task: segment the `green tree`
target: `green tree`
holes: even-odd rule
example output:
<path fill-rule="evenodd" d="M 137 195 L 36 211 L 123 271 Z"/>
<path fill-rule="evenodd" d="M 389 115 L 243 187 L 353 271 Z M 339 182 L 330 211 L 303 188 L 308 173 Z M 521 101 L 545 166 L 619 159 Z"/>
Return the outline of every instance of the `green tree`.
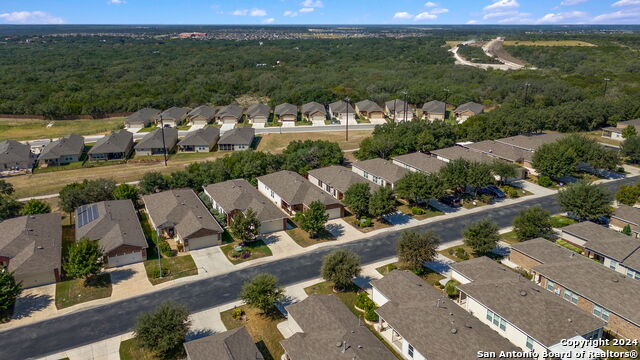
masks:
<path fill-rule="evenodd" d="M 294 220 L 302 230 L 306 231 L 312 239 L 314 237 L 325 229 L 325 225 L 328 220 L 328 216 L 326 213 L 326 206 L 319 201 L 314 201 L 309 206 L 309 208 L 297 213 L 294 217 Z"/>
<path fill-rule="evenodd" d="M 254 240 L 256 236 L 260 233 L 260 229 L 261 223 L 253 209 L 249 208 L 244 212 L 239 212 L 234 215 L 231 222 L 230 226 L 230 230 L 233 236 L 243 242 L 249 242 Z"/>
<path fill-rule="evenodd" d="M 84 192 L 86 204 L 90 203 L 113 200 L 114 198 L 114 192 L 116 185 L 115 181 L 111 179 L 97 178 L 99 179 L 89 180 L 85 179 L 82 183 L 82 191 Z"/>
<path fill-rule="evenodd" d="M 92 277 L 100 273 L 103 267 L 103 262 L 102 262 L 104 254 L 97 241 L 92 241 L 87 238 L 82 238 L 77 242 L 68 247 L 68 254 L 64 264 L 64 268 L 66 275 L 75 278 L 84 278 L 86 282 Z"/>
<path fill-rule="evenodd" d="M 368 214 L 368 210 L 369 202 L 371 195 L 370 188 L 369 184 L 365 183 L 357 183 L 350 186 L 344 194 L 342 201 L 355 216 L 359 218 Z"/>
<path fill-rule="evenodd" d="M 423 233 L 406 231 L 402 233 L 397 244 L 397 252 L 400 263 L 407 268 L 416 271 L 421 270 L 426 262 L 433 261 L 437 254 L 437 248 L 441 241 L 435 232 L 430 230 Z"/>
<path fill-rule="evenodd" d="M 636 136 L 638 135 L 635 126 L 629 125 L 630 126 L 626 126 L 622 131 L 621 134 L 624 139 L 627 139 L 631 137 Z"/>
<path fill-rule="evenodd" d="M 27 215 L 45 214 L 51 212 L 51 208 L 49 204 L 48 204 L 43 201 L 34 199 L 28 201 L 21 207 L 20 214 L 24 216 Z"/>
<path fill-rule="evenodd" d="M 484 218 L 468 225 L 466 229 L 463 232 L 464 244 L 472 248 L 476 254 L 488 254 L 495 248 L 499 240 L 499 228 L 497 224 L 489 218 Z"/>
<path fill-rule="evenodd" d="M 139 192 L 137 187 L 133 185 L 127 184 L 120 184 L 115 187 L 113 191 L 113 195 L 116 200 L 124 200 L 128 199 L 133 201 L 134 205 L 138 202 L 139 198 Z"/>
<path fill-rule="evenodd" d="M 191 325 L 189 319 L 189 312 L 185 306 L 174 302 L 164 302 L 152 311 L 138 315 L 134 329 L 134 336 L 139 344 L 150 351 L 158 354 L 161 359 L 169 359 L 179 357 L 183 354 L 183 349 L 182 345 Z"/>
<path fill-rule="evenodd" d="M 556 179 L 562 177 L 572 174 L 576 169 L 578 163 L 577 156 L 574 149 L 568 148 L 557 142 L 555 143 L 545 144 L 541 146 L 534 152 L 532 160 L 532 165 L 538 173 L 543 174 Z"/>
<path fill-rule="evenodd" d="M 582 220 L 593 220 L 603 216 L 608 216 L 611 212 L 611 204 L 612 198 L 611 194 L 602 187 L 585 180 L 582 180 L 570 185 L 565 189 L 559 191 L 558 196 L 558 200 L 564 211 L 571 212 L 578 218 Z"/>
<path fill-rule="evenodd" d="M 621 146 L 621 151 L 622 155 L 628 157 L 631 162 L 636 163 L 640 160 L 640 136 L 632 136 L 626 139 L 625 139 Z"/>
<path fill-rule="evenodd" d="M 445 195 L 446 190 L 446 186 L 443 180 L 436 174 L 425 174 L 418 172 L 410 172 L 398 181 L 395 186 L 395 191 L 398 196 L 414 203 L 424 202 L 430 199 L 439 198 Z"/>
<path fill-rule="evenodd" d="M 0 196 L 0 221 L 18 216 L 20 212 L 22 204 L 11 197 L 7 196 Z"/>
<path fill-rule="evenodd" d="M 440 169 L 439 173 L 449 189 L 454 189 L 458 188 L 463 187 L 467 184 L 467 171 L 469 167 L 470 162 L 464 159 L 457 159 L 449 162 L 443 167 Z"/>
<path fill-rule="evenodd" d="M 323 279 L 334 283 L 336 289 L 341 290 L 345 289 L 352 283 L 352 279 L 360 274 L 361 269 L 359 256 L 354 253 L 343 249 L 335 250 L 324 256 L 321 268 L 321 275 Z"/>
<path fill-rule="evenodd" d="M 10 309 L 12 309 L 18 296 L 22 293 L 22 286 L 21 282 L 16 282 L 13 272 L 5 271 L 0 271 L 0 318 L 4 317 Z"/>
<path fill-rule="evenodd" d="M 289 143 L 282 154 L 283 160 L 283 169 L 294 171 L 304 175 L 308 170 L 342 163 L 344 158 L 342 151 L 337 143 L 323 140 L 312 140 L 300 141 L 296 140 Z"/>
<path fill-rule="evenodd" d="M 626 235 L 631 236 L 632 234 L 631 228 L 629 224 L 626 224 L 623 228 L 621 232 Z"/>
<path fill-rule="evenodd" d="M 12 195 L 14 192 L 14 188 L 12 184 L 4 180 L 0 179 L 0 195 Z"/>
<path fill-rule="evenodd" d="M 512 179 L 517 177 L 518 173 L 518 168 L 515 164 L 504 161 L 499 160 L 495 160 L 491 165 L 491 171 L 494 175 L 499 177 L 500 184 L 504 184 L 507 179 Z"/>
<path fill-rule="evenodd" d="M 541 237 L 551 240 L 553 236 L 553 232 L 550 213 L 538 205 L 535 206 L 530 207 L 520 212 L 518 216 L 514 218 L 513 225 L 518 241 L 524 241 Z"/>
<path fill-rule="evenodd" d="M 59 197 L 58 197 L 60 209 L 65 212 L 70 214 L 74 212 L 77 207 L 87 204 L 86 196 L 83 185 L 79 183 L 71 183 L 63 187 L 59 193 Z"/>
<path fill-rule="evenodd" d="M 374 192 L 371 197 L 369 203 L 369 214 L 375 217 L 379 218 L 383 218 L 384 216 L 392 214 L 396 212 L 395 199 L 393 192 L 390 188 L 382 187 Z"/>
<path fill-rule="evenodd" d="M 617 201 L 628 206 L 632 206 L 636 204 L 640 198 L 640 186 L 636 185 L 621 185 L 616 193 L 615 197 Z"/>
<path fill-rule="evenodd" d="M 170 187 L 169 181 L 167 177 L 158 172 L 146 172 L 143 176 L 139 183 L 139 186 L 142 192 L 146 194 L 150 194 L 168 190 Z"/>
<path fill-rule="evenodd" d="M 258 274 L 252 279 L 243 284 L 240 299 L 248 305 L 256 308 L 267 314 L 273 312 L 277 303 L 284 299 L 284 291 L 282 287 L 278 285 L 278 278 L 271 274 Z"/>

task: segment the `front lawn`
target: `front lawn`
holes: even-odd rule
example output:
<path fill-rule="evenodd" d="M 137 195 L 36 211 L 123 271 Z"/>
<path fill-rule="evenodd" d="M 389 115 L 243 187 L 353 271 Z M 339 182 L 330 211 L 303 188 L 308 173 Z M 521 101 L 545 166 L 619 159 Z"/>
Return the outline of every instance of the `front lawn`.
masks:
<path fill-rule="evenodd" d="M 112 286 L 109 274 L 105 273 L 99 275 L 92 281 L 90 285 L 86 287 L 84 279 L 74 279 L 56 283 L 55 303 L 58 310 L 79 304 L 81 303 L 98 299 L 110 297 L 112 292 Z"/>
<path fill-rule="evenodd" d="M 446 277 L 442 275 L 429 268 L 425 267 L 423 272 L 419 276 L 425 281 L 435 287 L 441 280 Z M 398 263 L 392 263 L 376 268 L 376 271 L 382 275 L 386 275 L 392 271 L 398 268 Z"/>
<path fill-rule="evenodd" d="M 466 209 L 471 209 L 487 205 L 489 204 L 478 199 L 466 198 L 462 200 L 462 206 Z"/>
<path fill-rule="evenodd" d="M 131 338 L 131 339 L 120 342 L 119 353 L 121 360 L 158 360 L 161 359 L 152 352 L 138 345 L 136 338 Z"/>
<path fill-rule="evenodd" d="M 162 271 L 163 277 L 159 277 L 158 259 L 144 261 L 144 264 L 147 276 L 152 285 L 156 285 L 165 282 L 188 276 L 197 275 L 198 271 L 195 263 L 191 255 L 183 255 L 185 256 L 166 257 L 162 257 L 161 261 L 162 265 Z"/>
<path fill-rule="evenodd" d="M 352 214 L 351 216 L 347 216 L 343 218 L 347 223 L 351 225 L 356 229 L 363 233 L 371 232 L 372 231 L 393 226 L 387 222 L 381 221 L 377 218 L 371 219 L 371 226 L 364 227 L 358 225 L 359 220 L 355 218 Z"/>
<path fill-rule="evenodd" d="M 154 124 L 151 125 L 147 127 L 141 128 L 141 129 L 136 132 L 138 133 L 146 133 L 151 132 L 157 129 L 160 129 Z"/>
<path fill-rule="evenodd" d="M 272 256 L 272 252 L 262 240 L 255 240 L 243 246 L 241 251 L 236 251 L 235 248 L 241 245 L 239 241 L 235 241 L 221 247 L 222 251 L 232 264 L 236 264 L 268 256 Z"/>
<path fill-rule="evenodd" d="M 423 220 L 432 217 L 439 216 L 445 213 L 429 206 L 425 207 L 411 206 L 403 204 L 403 205 L 398 206 L 398 210 L 403 213 L 412 217 L 417 220 Z"/>
<path fill-rule="evenodd" d="M 500 191 L 501 190 L 506 194 L 508 198 L 518 198 L 530 195 L 533 195 L 533 193 L 524 189 L 514 186 L 509 185 L 505 185 L 500 187 Z"/>
<path fill-rule="evenodd" d="M 469 246 L 465 245 L 459 245 L 439 251 L 439 253 L 448 258 L 454 261 L 459 262 L 467 260 L 481 256 L 486 256 L 492 259 L 500 259 L 503 257 L 495 253 L 491 253 L 481 255 L 475 254 L 473 250 Z"/>
<path fill-rule="evenodd" d="M 284 352 L 282 347 L 279 342 L 284 338 L 277 328 L 277 324 L 287 319 L 279 312 L 272 315 L 263 315 L 260 310 L 244 305 L 239 307 L 244 313 L 244 317 L 236 320 L 233 316 L 234 308 L 221 313 L 221 320 L 228 331 L 244 325 L 254 341 L 256 341 L 256 345 L 266 360 L 280 360 Z"/>
<path fill-rule="evenodd" d="M 303 230 L 298 227 L 291 229 L 285 231 L 296 243 L 302 247 L 306 247 L 320 243 L 330 241 L 336 240 L 336 237 L 327 230 L 325 229 L 322 233 L 318 234 L 313 238 L 310 238 L 309 234 Z"/>
<path fill-rule="evenodd" d="M 577 223 L 578 221 L 576 220 L 563 215 L 556 215 L 558 216 L 553 216 L 551 217 L 551 221 L 552 227 L 556 228 L 560 228 Z"/>
<path fill-rule="evenodd" d="M 500 235 L 500 240 L 501 240 L 509 244 L 514 244 L 519 242 L 515 231 L 512 231 L 501 234 Z"/>
<path fill-rule="evenodd" d="M 295 126 L 310 126 L 314 124 L 310 121 L 304 120 L 300 120 L 302 121 L 295 121 Z"/>

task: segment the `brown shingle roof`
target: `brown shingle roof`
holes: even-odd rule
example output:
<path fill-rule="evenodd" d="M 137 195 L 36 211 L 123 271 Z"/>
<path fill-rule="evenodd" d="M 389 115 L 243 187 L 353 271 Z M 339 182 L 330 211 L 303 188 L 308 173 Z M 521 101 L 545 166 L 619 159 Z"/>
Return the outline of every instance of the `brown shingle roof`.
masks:
<path fill-rule="evenodd" d="M 424 113 L 431 114 L 440 114 L 444 115 L 446 111 L 446 103 L 445 103 L 441 101 L 434 100 L 427 102 L 423 105 L 422 110 Z"/>
<path fill-rule="evenodd" d="M 222 134 L 217 144 L 224 145 L 237 145 L 239 144 L 249 146 L 252 144 L 255 133 L 255 129 L 248 127 L 242 127 L 229 130 Z"/>
<path fill-rule="evenodd" d="M 251 208 L 255 213 L 260 221 L 266 221 L 287 218 L 286 214 L 266 198 L 253 186 L 246 179 L 236 179 L 208 185 L 204 187 L 205 192 L 214 199 L 217 204 L 224 209 L 225 213 L 229 214 L 234 211 L 245 211 Z"/>
<path fill-rule="evenodd" d="M 548 263 L 562 261 L 569 261 L 579 257 L 576 253 L 554 244 L 550 241 L 543 238 L 537 238 L 526 241 L 517 243 L 512 245 L 511 250 L 514 250 L 526 255 L 542 263 Z"/>
<path fill-rule="evenodd" d="M 356 103 L 355 106 L 358 110 L 358 111 L 373 112 L 382 112 L 383 110 L 378 104 L 370 100 L 366 99 L 367 100 L 363 100 Z"/>
<path fill-rule="evenodd" d="M 483 112 L 485 107 L 481 104 L 473 102 L 468 102 L 458 106 L 454 111 L 455 113 L 466 112 L 464 111 L 469 111 L 475 114 L 479 114 Z"/>
<path fill-rule="evenodd" d="M 159 122 L 161 118 L 164 121 L 168 120 L 172 120 L 176 122 L 180 122 L 181 121 L 186 117 L 188 112 L 189 112 L 188 109 L 180 107 L 172 107 L 168 109 L 159 114 L 156 118 Z"/>
<path fill-rule="evenodd" d="M 518 279 L 519 275 L 485 256 L 480 257 L 452 264 L 449 267 L 462 275 L 470 281 L 477 282 L 490 282 L 514 280 Z"/>
<path fill-rule="evenodd" d="M 302 114 L 307 115 L 317 112 L 319 112 L 326 115 L 326 111 L 325 106 L 317 102 L 310 102 L 303 105 L 302 104 L 301 112 Z"/>
<path fill-rule="evenodd" d="M 393 157 L 393 161 L 399 162 L 427 174 L 438 172 L 447 163 L 434 157 L 420 152 L 416 152 L 407 154 Z"/>
<path fill-rule="evenodd" d="M 346 113 L 348 108 L 348 113 L 352 114 L 356 112 L 350 102 L 348 105 L 348 107 L 346 102 L 342 100 L 340 100 L 329 104 L 329 108 L 331 112 L 336 113 Z"/>
<path fill-rule="evenodd" d="M 125 152 L 133 142 L 133 134 L 128 131 L 123 129 L 117 132 L 114 132 L 105 136 L 98 140 L 94 146 L 88 151 L 88 154 L 110 153 L 114 153 Z"/>
<path fill-rule="evenodd" d="M 178 130 L 175 128 L 166 127 L 168 128 L 154 130 L 145 135 L 135 146 L 135 149 L 163 148 L 163 133 L 164 135 L 164 147 L 167 149 L 172 149 L 176 145 L 178 138 Z"/>
<path fill-rule="evenodd" d="M 188 132 L 186 136 L 177 144 L 180 146 L 186 146 L 184 145 L 196 146 L 200 145 L 201 146 L 211 146 L 215 145 L 220 137 L 220 130 L 217 128 L 208 126 L 203 128 Z"/>
<path fill-rule="evenodd" d="M 364 183 L 368 184 L 372 192 L 378 189 L 379 185 L 369 181 L 356 174 L 349 169 L 342 166 L 333 165 L 330 166 L 312 170 L 309 171 L 308 174 L 343 193 L 347 191 L 351 185 L 358 183 Z"/>
<path fill-rule="evenodd" d="M 269 106 L 264 104 L 259 103 L 257 104 L 251 105 L 246 111 L 247 116 L 251 118 L 258 116 L 263 116 L 267 117 L 271 114 L 270 113 L 271 110 Z"/>
<path fill-rule="evenodd" d="M 84 149 L 84 138 L 76 134 L 69 134 L 69 135 L 54 141 L 47 144 L 39 155 L 39 159 L 58 159 L 63 156 L 70 155 L 75 155 L 80 157 Z"/>
<path fill-rule="evenodd" d="M 477 151 L 470 150 L 466 148 L 459 146 L 454 146 L 446 148 L 431 151 L 431 154 L 434 154 L 440 157 L 451 161 L 459 159 L 464 159 L 468 161 L 475 162 L 482 162 L 486 163 L 494 161 L 493 159 L 487 155 Z"/>
<path fill-rule="evenodd" d="M 220 360 L 265 360 L 257 347 L 254 341 L 244 326 L 242 327 L 219 333 L 183 343 L 189 360 L 209 360 L 213 359 Z"/>
<path fill-rule="evenodd" d="M 486 154 L 492 156 L 513 162 L 532 161 L 533 152 L 502 143 L 491 140 L 487 140 L 466 145 L 466 147 Z"/>
<path fill-rule="evenodd" d="M 618 262 L 624 263 L 624 260 L 640 248 L 640 240 L 623 234 L 615 230 L 587 221 L 571 225 L 561 228 L 563 232 L 577 237 L 586 241 L 585 248 L 603 255 L 612 258 Z"/>
<path fill-rule="evenodd" d="M 12 165 L 16 163 L 26 163 L 30 164 L 34 161 L 32 157 L 30 146 L 13 140 L 6 140 L 0 142 L 0 164 L 5 164 Z"/>
<path fill-rule="evenodd" d="M 378 158 L 371 159 L 357 162 L 352 165 L 352 166 L 367 172 L 375 176 L 382 178 L 391 183 L 395 183 L 410 172 L 406 169 L 395 164 L 391 161 Z"/>
<path fill-rule="evenodd" d="M 191 120 L 192 120 L 196 117 L 201 117 L 208 122 L 214 118 L 216 111 L 216 109 L 210 106 L 206 105 L 201 105 L 193 109 L 187 114 L 187 118 Z"/>
<path fill-rule="evenodd" d="M 635 225 L 640 227 L 640 209 L 630 206 L 622 204 L 619 204 L 615 210 L 612 216 L 613 217 Z"/>
<path fill-rule="evenodd" d="M 551 143 L 556 141 L 566 136 L 565 134 L 555 133 L 535 133 L 537 134 L 516 135 L 518 136 L 509 137 L 495 140 L 498 142 L 502 143 L 523 149 L 529 151 L 535 151 L 539 147 L 545 144 Z"/>
<path fill-rule="evenodd" d="M 304 204 L 308 206 L 315 201 L 319 201 L 327 206 L 341 203 L 312 184 L 299 174 L 290 171 L 284 170 L 259 177 L 257 179 L 280 196 L 286 202 L 290 205 Z"/>
<path fill-rule="evenodd" d="M 141 125 L 144 127 L 149 126 L 149 124 L 153 122 L 158 114 L 160 114 L 160 110 L 152 108 L 145 108 L 140 110 L 139 110 L 130 115 L 125 119 L 125 123 L 129 125 L 135 124 L 137 125 Z"/>
<path fill-rule="evenodd" d="M 277 105 L 274 110 L 274 114 L 278 116 L 289 115 L 297 115 L 297 110 L 298 112 L 297 106 L 289 103 L 283 103 L 278 105 Z"/>
<path fill-rule="evenodd" d="M 216 116 L 220 118 L 228 116 L 234 117 L 237 120 L 241 118 L 244 111 L 241 107 L 235 104 L 231 104 L 224 107 L 219 111 L 217 112 Z"/>

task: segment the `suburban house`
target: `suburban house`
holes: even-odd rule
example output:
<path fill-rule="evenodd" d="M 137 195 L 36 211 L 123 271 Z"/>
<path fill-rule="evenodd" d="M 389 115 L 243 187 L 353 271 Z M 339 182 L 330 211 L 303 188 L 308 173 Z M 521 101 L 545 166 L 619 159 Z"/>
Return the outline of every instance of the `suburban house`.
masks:
<path fill-rule="evenodd" d="M 177 143 L 180 152 L 210 152 L 216 145 L 220 137 L 220 130 L 217 128 L 208 126 L 203 128 L 188 132 L 184 138 Z"/>
<path fill-rule="evenodd" d="M 88 152 L 89 160 L 120 160 L 125 159 L 132 153 L 134 144 L 132 133 L 123 129 L 105 136 L 98 140 L 92 148 Z"/>
<path fill-rule="evenodd" d="M 539 238 L 519 243 L 513 245 L 509 257 L 510 261 L 532 273 L 534 281 L 543 288 L 571 302 L 581 309 L 606 322 L 605 328 L 618 335 L 627 338 L 636 339 L 640 338 L 640 301 L 640 282 L 601 265 L 594 261 L 544 239 Z"/>
<path fill-rule="evenodd" d="M 382 278 L 371 282 L 372 299 L 379 308 L 375 311 L 379 316 L 379 320 L 375 327 L 382 337 L 408 360 L 447 359 L 476 359 L 479 351 L 487 352 L 514 351 L 518 349 L 504 338 L 461 308 L 421 278 L 408 271 L 395 270 Z"/>
<path fill-rule="evenodd" d="M 375 158 L 367 160 L 355 162 L 352 166 L 352 171 L 364 178 L 380 186 L 394 188 L 396 182 L 410 172 L 407 169 L 399 166 L 390 161 L 379 158 Z"/>
<path fill-rule="evenodd" d="M 216 113 L 216 109 L 210 106 L 206 105 L 200 105 L 187 113 L 186 118 L 187 122 L 193 125 L 205 126 L 211 122 L 214 118 Z"/>
<path fill-rule="evenodd" d="M 618 122 L 616 126 L 603 128 L 602 131 L 603 131 L 602 136 L 616 140 L 623 141 L 624 139 L 622 135 L 622 130 L 628 126 L 632 126 L 636 128 L 636 132 L 640 135 L 640 118 L 631 120 Z"/>
<path fill-rule="evenodd" d="M 8 271 L 13 272 L 16 281 L 22 282 L 23 289 L 53 283 L 61 280 L 61 262 L 62 238 L 61 215 L 57 213 L 44 214 L 23 216 L 9 219 L 0 222 L 0 266 Z"/>
<path fill-rule="evenodd" d="M 156 118 L 156 123 L 164 127 L 176 127 L 182 124 L 182 123 L 186 118 L 189 111 L 188 109 L 180 107 L 172 107 L 159 114 Z"/>
<path fill-rule="evenodd" d="M 388 117 L 392 118 L 395 122 L 400 121 L 400 122 L 412 120 L 414 115 L 414 110 L 409 104 L 404 101 L 400 99 L 388 100 L 390 101 L 385 102 L 385 106 L 384 110 Z"/>
<path fill-rule="evenodd" d="M 516 136 L 498 139 L 494 141 L 505 144 L 521 149 L 531 152 L 535 152 L 540 146 L 557 141 L 561 139 L 567 135 L 558 133 L 531 133 L 533 134 L 518 135 Z"/>
<path fill-rule="evenodd" d="M 493 161 L 493 158 L 481 152 L 471 150 L 464 147 L 455 145 L 450 147 L 430 151 L 431 154 L 436 156 L 437 159 L 448 163 L 448 162 L 459 159 L 463 159 L 471 162 L 490 163 Z"/>
<path fill-rule="evenodd" d="M 146 250 L 148 245 L 132 201 L 128 199 L 122 200 L 105 201 L 86 205 L 78 207 L 75 212 L 76 223 L 75 228 L 75 238 L 77 242 L 84 238 L 94 241 L 98 241 L 105 255 L 108 268 L 146 261 Z"/>
<path fill-rule="evenodd" d="M 577 341 L 602 338 L 603 321 L 584 312 L 571 304 L 572 298 L 564 299 L 542 290 L 526 278 L 486 257 L 480 257 L 474 259 L 452 264 L 452 278 L 460 282 L 458 286 L 460 293 L 458 301 L 463 308 L 524 351 L 533 351 L 539 354 L 538 359 L 547 359 L 541 355 L 546 352 L 577 354 L 566 358 L 576 358 L 587 349 L 579 345 L 565 347 L 562 340 L 571 339 Z M 589 346 L 587 350 L 597 352 L 597 348 Z M 599 359 L 599 357 L 585 357 L 591 359 Z"/>
<path fill-rule="evenodd" d="M 85 148 L 84 143 L 84 137 L 75 134 L 71 134 L 49 143 L 43 149 L 38 158 L 40 166 L 53 166 L 69 164 L 70 163 L 80 161 Z"/>
<path fill-rule="evenodd" d="M 34 155 L 32 154 L 30 146 L 13 140 L 0 141 L 0 173 L 11 171 L 31 171 L 35 162 Z"/>
<path fill-rule="evenodd" d="M 152 108 L 146 108 L 139 110 L 128 116 L 125 120 L 125 128 L 134 131 L 138 131 L 138 130 L 149 126 L 155 122 L 156 117 L 160 114 L 160 110 Z"/>
<path fill-rule="evenodd" d="M 614 229 L 621 231 L 628 224 L 632 232 L 633 236 L 637 238 L 640 237 L 640 209 L 630 206 L 619 203 L 617 208 L 614 211 L 610 218 L 609 226 Z"/>
<path fill-rule="evenodd" d="M 487 140 L 479 142 L 466 144 L 463 147 L 473 150 L 513 163 L 522 164 L 526 167 L 532 169 L 531 160 L 532 162 L 533 152 L 492 140 Z"/>
<path fill-rule="evenodd" d="M 177 144 L 178 136 L 178 130 L 175 128 L 166 128 L 162 129 L 157 129 L 146 134 L 134 147 L 136 156 L 140 156 L 161 155 L 166 153 L 168 154 L 172 152 Z"/>
<path fill-rule="evenodd" d="M 370 100 L 363 100 L 355 103 L 355 110 L 358 115 L 366 119 L 380 119 L 384 120 L 385 116 L 383 109 L 376 103 Z"/>
<path fill-rule="evenodd" d="M 437 172 L 446 165 L 446 162 L 434 157 L 421 152 L 415 152 L 394 157 L 392 159 L 393 164 L 403 167 L 412 172 L 420 172 L 426 174 L 436 173 Z"/>
<path fill-rule="evenodd" d="M 254 139 L 255 135 L 255 129 L 248 127 L 241 127 L 229 130 L 222 134 L 218 142 L 218 146 L 219 150 L 228 151 L 239 151 L 246 150 L 250 149 Z"/>
<path fill-rule="evenodd" d="M 480 114 L 484 112 L 484 106 L 481 104 L 473 102 L 468 102 L 458 106 L 454 111 L 455 118 L 458 123 L 462 123 L 470 117 Z"/>
<path fill-rule="evenodd" d="M 314 185 L 323 190 L 338 200 L 342 200 L 346 191 L 354 184 L 359 183 L 365 183 L 369 185 L 371 193 L 379 188 L 378 185 L 359 176 L 349 169 L 345 167 L 336 165 L 326 167 L 310 170 L 307 176 L 308 180 Z"/>
<path fill-rule="evenodd" d="M 145 207 L 152 225 L 159 235 L 166 238 L 173 239 L 182 246 L 183 251 L 194 250 L 221 244 L 223 230 L 192 189 L 174 189 L 158 193 L 143 196 Z"/>
<path fill-rule="evenodd" d="M 246 328 L 244 326 L 234 329 L 217 333 L 194 340 L 183 343 L 186 353 L 186 360 L 209 360 L 213 359 L 220 360 L 265 360 Z"/>
<path fill-rule="evenodd" d="M 329 111 L 331 118 L 336 120 L 342 123 L 355 123 L 356 116 L 355 115 L 355 111 L 352 105 L 348 103 L 343 100 L 340 100 L 329 104 Z"/>
<path fill-rule="evenodd" d="M 297 106 L 289 103 L 284 103 L 276 106 L 274 110 L 274 116 L 278 121 L 285 122 L 293 122 L 297 121 L 298 114 L 298 110 Z"/>
<path fill-rule="evenodd" d="M 344 207 L 340 202 L 317 187 L 313 185 L 306 179 L 297 173 L 290 171 L 285 170 L 258 177 L 258 191 L 269 199 L 291 216 L 297 212 L 302 211 L 308 208 L 312 202 L 318 201 L 326 206 L 326 213 L 330 219 L 340 218 L 344 216 Z"/>
<path fill-rule="evenodd" d="M 222 124 L 234 124 L 239 122 L 242 118 L 244 110 L 239 106 L 235 104 L 231 104 L 226 106 L 221 109 L 216 113 L 215 117 L 218 122 Z"/>
<path fill-rule="evenodd" d="M 287 215 L 275 205 L 261 194 L 260 192 L 245 179 L 235 179 L 204 186 L 204 192 L 211 200 L 213 209 L 226 216 L 226 225 L 230 225 L 234 216 L 240 212 L 245 212 L 249 209 L 253 210 L 260 221 L 260 234 L 269 233 L 279 231 L 287 230 Z"/>
<path fill-rule="evenodd" d="M 630 240 L 631 238 L 615 230 L 587 221 L 566 226 L 561 229 L 561 238 L 572 244 L 584 249 L 587 242 L 592 241 L 605 241 L 609 239 L 619 241 L 626 240 Z"/>
<path fill-rule="evenodd" d="M 327 113 L 324 105 L 317 102 L 310 102 L 305 104 L 301 108 L 301 114 L 304 119 L 308 121 L 318 121 L 325 122 Z"/>
<path fill-rule="evenodd" d="M 285 307 L 289 315 L 284 325 L 278 327 L 288 330 L 286 335 L 293 334 L 280 342 L 285 352 L 283 360 L 319 360 L 323 359 L 364 360 L 395 360 L 396 358 L 349 309 L 333 294 L 327 295 L 313 294 L 302 301 Z"/>
<path fill-rule="evenodd" d="M 424 103 L 422 110 L 422 119 L 431 121 L 436 120 L 444 120 L 446 112 L 446 103 L 437 100 L 434 100 Z"/>
<path fill-rule="evenodd" d="M 247 118 L 250 123 L 266 123 L 269 119 L 271 112 L 270 106 L 261 103 L 252 105 L 247 109 L 245 113 Z"/>

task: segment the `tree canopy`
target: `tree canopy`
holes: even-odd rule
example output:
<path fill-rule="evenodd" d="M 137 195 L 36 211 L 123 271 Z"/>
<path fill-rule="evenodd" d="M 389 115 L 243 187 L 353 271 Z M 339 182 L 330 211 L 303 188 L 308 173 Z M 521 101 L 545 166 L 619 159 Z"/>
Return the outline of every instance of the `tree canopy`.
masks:
<path fill-rule="evenodd" d="M 488 254 L 495 248 L 500 238 L 499 235 L 499 228 L 497 224 L 489 218 L 484 218 L 473 223 L 469 224 L 463 232 L 464 244 L 472 248 L 476 254 Z"/>
<path fill-rule="evenodd" d="M 237 212 L 233 217 L 230 226 L 230 230 L 233 236 L 237 239 L 243 242 L 248 242 L 254 240 L 256 236 L 260 233 L 260 229 L 261 223 L 256 214 L 254 210 L 249 208 L 244 212 Z"/>
<path fill-rule="evenodd" d="M 357 183 L 350 186 L 344 194 L 343 200 L 342 200 L 346 207 L 358 218 L 359 218 L 368 214 L 369 200 L 370 202 L 371 192 L 369 184 L 365 183 Z"/>
<path fill-rule="evenodd" d="M 570 212 L 579 219 L 584 220 L 594 220 L 600 217 L 609 215 L 611 211 L 612 194 L 605 190 L 601 185 L 597 185 L 585 180 L 581 180 L 576 183 L 571 184 L 564 189 L 559 191 L 558 196 L 558 200 L 564 211 Z"/>
<path fill-rule="evenodd" d="M 383 218 L 384 216 L 392 214 L 396 212 L 396 208 L 395 204 L 396 200 L 393 192 L 394 191 L 387 187 L 382 187 L 375 191 L 372 195 L 369 201 L 369 214 L 375 217 L 379 218 Z"/>
<path fill-rule="evenodd" d="M 104 265 L 102 261 L 104 254 L 97 241 L 92 241 L 87 238 L 83 238 L 68 247 L 68 252 L 64 264 L 64 269 L 67 276 L 74 278 L 83 278 L 87 279 L 100 273 Z"/>
<path fill-rule="evenodd" d="M 18 296 L 22 293 L 22 286 L 21 282 L 16 282 L 13 272 L 5 271 L 0 271 L 0 319 L 2 319 L 6 316 L 8 311 L 12 309 Z"/>
<path fill-rule="evenodd" d="M 257 274 L 252 280 L 248 281 L 243 284 L 240 299 L 244 301 L 247 305 L 260 309 L 264 313 L 269 313 L 274 311 L 276 304 L 280 301 L 284 299 L 284 291 L 282 287 L 278 285 L 278 279 L 275 275 L 269 274 Z"/>
<path fill-rule="evenodd" d="M 43 201 L 35 199 L 26 201 L 22 207 L 20 211 L 20 215 L 31 215 L 51 213 L 51 209 L 50 205 Z"/>
<path fill-rule="evenodd" d="M 346 288 L 352 284 L 352 279 L 360 274 L 361 270 L 360 264 L 360 260 L 357 254 L 347 250 L 339 249 L 340 250 L 335 250 L 324 256 L 321 268 L 321 275 L 323 279 L 334 283 L 337 288 L 342 289 Z"/>
<path fill-rule="evenodd" d="M 554 235 L 552 227 L 550 212 L 537 205 L 536 206 L 530 207 L 520 212 L 516 218 L 514 218 L 513 225 L 518 241 L 524 241 L 540 237 L 548 239 L 552 239 Z"/>
<path fill-rule="evenodd" d="M 412 203 L 416 203 L 428 201 L 430 199 L 438 199 L 445 195 L 446 189 L 446 185 L 443 179 L 436 174 L 424 174 L 420 172 L 409 172 L 395 184 L 395 191 L 396 195 L 409 201 Z"/>
<path fill-rule="evenodd" d="M 399 260 L 402 265 L 407 268 L 416 271 L 421 270 L 426 262 L 433 261 L 437 254 L 437 248 L 441 241 L 440 237 L 434 232 L 431 230 L 423 233 L 408 231 L 404 231 L 399 238 L 397 245 L 397 251 Z"/>
<path fill-rule="evenodd" d="M 309 233 L 310 237 L 314 237 L 325 229 L 325 225 L 328 219 L 328 216 L 326 212 L 326 206 L 319 201 L 314 201 L 309 206 L 309 208 L 295 214 L 294 220 L 301 229 Z"/>
<path fill-rule="evenodd" d="M 163 359 L 174 358 L 183 354 L 183 349 L 182 345 L 191 325 L 189 319 L 189 312 L 185 306 L 174 302 L 164 302 L 150 312 L 139 315 L 134 328 L 134 335 L 138 343 L 143 347 L 154 353 L 156 353 Z"/>

